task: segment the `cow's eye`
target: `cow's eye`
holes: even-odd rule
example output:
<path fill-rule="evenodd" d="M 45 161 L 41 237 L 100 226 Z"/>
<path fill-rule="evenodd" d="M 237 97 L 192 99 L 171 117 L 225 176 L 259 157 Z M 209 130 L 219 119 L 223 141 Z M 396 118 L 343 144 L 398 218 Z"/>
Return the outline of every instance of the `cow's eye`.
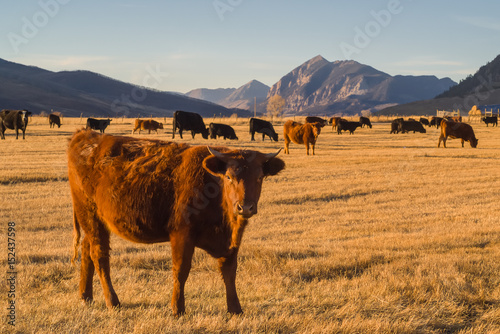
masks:
<path fill-rule="evenodd" d="M 232 181 L 232 179 L 230 175 L 226 174 L 225 177 L 228 181 Z"/>

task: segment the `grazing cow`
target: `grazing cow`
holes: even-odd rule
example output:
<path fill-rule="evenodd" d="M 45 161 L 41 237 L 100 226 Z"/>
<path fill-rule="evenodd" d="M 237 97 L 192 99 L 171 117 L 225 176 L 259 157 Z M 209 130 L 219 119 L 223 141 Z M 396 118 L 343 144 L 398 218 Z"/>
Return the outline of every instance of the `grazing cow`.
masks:
<path fill-rule="evenodd" d="M 498 117 L 496 116 L 486 116 L 481 118 L 481 119 L 487 126 L 487 128 L 489 124 L 492 124 L 492 126 L 498 126 Z"/>
<path fill-rule="evenodd" d="M 391 124 L 391 130 L 390 134 L 396 133 L 397 134 L 401 131 L 402 127 L 402 122 L 405 120 L 402 118 L 397 118 L 393 120 Z"/>
<path fill-rule="evenodd" d="M 81 245 L 81 267 L 79 289 L 80 298 L 86 302 L 93 302 L 93 272 L 98 274 L 108 309 L 121 305 L 110 278 L 110 234 L 113 233 L 129 241 L 148 244 L 170 241 L 172 252 L 173 291 L 172 296 L 172 309 L 176 316 L 185 313 L 184 287 L 190 270 L 195 247 L 201 248 L 218 260 L 219 267 L 226 289 L 227 310 L 231 313 L 242 313 L 236 290 L 237 255 L 248 219 L 257 213 L 257 207 L 264 177 L 278 174 L 285 166 L 284 162 L 276 156 L 279 152 L 268 154 L 250 150 L 232 150 L 222 147 L 216 149 L 179 143 L 100 134 L 91 131 L 79 130 L 73 135 L 68 147 L 68 177 L 73 204 L 74 244 L 73 264 L 78 257 L 81 230 L 85 233 Z"/>
<path fill-rule="evenodd" d="M 191 130 L 192 138 L 194 139 L 196 133 L 200 133 L 204 139 L 208 139 L 209 131 L 206 127 L 204 122 L 202 116 L 196 113 L 192 112 L 180 111 L 176 111 L 173 116 L 173 129 L 172 138 L 175 138 L 175 134 L 178 127 L 181 140 L 183 138 L 181 133 L 185 130 Z"/>
<path fill-rule="evenodd" d="M 430 125 L 429 120 L 426 118 L 421 117 L 419 120 L 419 122 L 423 125 L 431 126 Z"/>
<path fill-rule="evenodd" d="M 48 116 L 49 121 L 49 125 L 51 129 L 57 125 L 59 129 L 61 125 L 61 123 L 59 115 L 52 113 Z"/>
<path fill-rule="evenodd" d="M 465 123 L 444 120 L 443 119 L 441 123 L 441 133 L 439 138 L 438 147 L 440 147 L 441 140 L 443 141 L 443 145 L 446 149 L 446 142 L 448 137 L 454 139 L 459 138 L 461 139 L 462 147 L 464 147 L 464 141 L 468 141 L 472 148 L 476 148 L 478 143 L 478 139 L 476 139 L 474 132 L 471 126 Z"/>
<path fill-rule="evenodd" d="M 308 123 L 320 123 L 322 127 L 326 126 L 328 123 L 328 121 L 322 118 L 313 116 L 307 116 L 305 120 L 307 124 Z"/>
<path fill-rule="evenodd" d="M 368 117 L 364 117 L 362 116 L 359 121 L 361 124 L 362 129 L 364 126 L 365 125 L 369 126 L 369 128 L 372 128 L 372 125 L 370 119 Z"/>
<path fill-rule="evenodd" d="M 355 122 L 343 120 L 342 121 L 341 119 L 337 125 L 337 133 L 340 135 L 342 131 L 349 131 L 351 135 L 352 134 L 353 134 L 357 127 L 361 127 L 361 123 L 359 122 Z"/>
<path fill-rule="evenodd" d="M 23 141 L 25 138 L 25 134 L 26 128 L 28 124 L 28 116 L 32 114 L 32 113 L 26 110 L 9 110 L 5 109 L 0 112 L 0 134 L 1 139 L 6 139 L 4 134 L 6 129 L 10 129 L 15 130 L 16 134 L 16 139 L 18 139 L 18 134 L 20 128 L 23 135 Z"/>
<path fill-rule="evenodd" d="M 225 124 L 215 123 L 210 123 L 209 126 L 209 135 L 211 139 L 215 139 L 219 136 L 224 138 L 225 141 L 227 138 L 231 140 L 238 140 L 238 138 L 235 133 L 234 129 L 230 126 Z"/>
<path fill-rule="evenodd" d="M 426 131 L 421 123 L 414 120 L 410 120 L 412 121 L 404 121 L 400 122 L 401 127 L 399 130 L 403 133 L 413 131 L 413 133 L 418 132 L 422 133 L 426 133 Z"/>
<path fill-rule="evenodd" d="M 100 119 L 88 118 L 87 120 L 86 129 L 100 130 L 100 133 L 104 133 L 105 129 L 110 125 L 111 119 Z"/>
<path fill-rule="evenodd" d="M 262 133 L 262 140 L 264 141 L 266 134 L 271 140 L 278 141 L 278 135 L 275 131 L 273 126 L 270 122 L 256 118 L 251 118 L 249 122 L 250 128 L 251 140 L 254 141 L 254 135 L 257 131 L 257 133 Z"/>
<path fill-rule="evenodd" d="M 433 127 L 431 126 L 436 126 L 436 127 L 438 130 L 440 125 L 443 118 L 441 117 L 437 117 L 433 116 L 432 118 L 431 116 L 430 125 L 428 126 Z"/>
<path fill-rule="evenodd" d="M 332 126 L 332 131 L 333 131 L 337 128 L 338 124 L 340 121 L 341 120 L 345 120 L 340 117 L 331 117 L 329 120 L 329 124 L 333 125 Z"/>
<path fill-rule="evenodd" d="M 315 153 L 315 144 L 318 137 L 321 132 L 322 125 L 318 122 L 314 123 L 307 123 L 303 124 L 289 120 L 284 125 L 285 154 L 289 154 L 289 145 L 291 141 L 297 144 L 304 144 L 306 147 L 306 154 L 309 155 L 309 143 L 312 147 L 312 155 L 316 154 Z"/>
<path fill-rule="evenodd" d="M 132 134 L 134 134 L 136 130 L 139 130 L 139 135 L 142 129 L 143 131 L 148 130 L 148 135 L 149 133 L 150 135 L 151 131 L 156 131 L 157 135 L 158 133 L 158 129 L 163 129 L 163 123 L 158 122 L 153 120 L 144 120 L 136 119 L 134 128 Z"/>

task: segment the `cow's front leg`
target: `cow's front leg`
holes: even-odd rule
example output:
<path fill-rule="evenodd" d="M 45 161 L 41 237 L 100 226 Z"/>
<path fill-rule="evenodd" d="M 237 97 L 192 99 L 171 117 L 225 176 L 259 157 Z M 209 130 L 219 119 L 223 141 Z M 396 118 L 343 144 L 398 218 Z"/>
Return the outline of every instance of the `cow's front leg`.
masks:
<path fill-rule="evenodd" d="M 218 258 L 219 268 L 222 275 L 225 285 L 226 289 L 226 293 L 227 307 L 229 313 L 238 314 L 242 313 L 242 309 L 237 295 L 235 281 L 236 277 L 237 265 L 237 258 L 238 248 L 233 248 L 230 256 L 223 258 Z"/>
<path fill-rule="evenodd" d="M 178 231 L 170 236 L 172 252 L 172 257 L 173 285 L 172 300 L 171 304 L 174 316 L 178 316 L 185 313 L 184 287 L 191 268 L 192 257 L 194 252 L 194 246 L 187 233 L 183 233 Z"/>

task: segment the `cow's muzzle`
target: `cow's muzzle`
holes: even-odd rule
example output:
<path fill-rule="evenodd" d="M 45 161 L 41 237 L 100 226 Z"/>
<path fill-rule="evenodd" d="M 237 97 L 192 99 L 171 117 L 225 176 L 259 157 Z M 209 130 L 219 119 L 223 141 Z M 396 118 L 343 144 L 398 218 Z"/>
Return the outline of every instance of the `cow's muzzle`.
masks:
<path fill-rule="evenodd" d="M 249 218 L 253 216 L 253 215 L 257 213 L 257 207 L 256 203 L 250 201 L 248 202 L 237 202 L 235 206 L 236 212 L 241 216 L 245 218 Z"/>

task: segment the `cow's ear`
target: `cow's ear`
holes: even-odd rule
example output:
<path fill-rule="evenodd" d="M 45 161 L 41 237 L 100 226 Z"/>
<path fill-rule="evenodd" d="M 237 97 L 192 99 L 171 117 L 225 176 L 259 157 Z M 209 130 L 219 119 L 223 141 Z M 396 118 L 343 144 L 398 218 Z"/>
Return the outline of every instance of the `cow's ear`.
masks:
<path fill-rule="evenodd" d="M 203 160 L 203 168 L 212 174 L 219 177 L 225 174 L 226 172 L 227 166 L 226 162 L 217 157 L 217 156 L 212 155 L 207 157 Z"/>
<path fill-rule="evenodd" d="M 263 172 L 265 176 L 272 176 L 277 174 L 285 168 L 285 162 L 279 158 L 273 157 L 265 162 L 262 167 L 263 168 Z"/>

